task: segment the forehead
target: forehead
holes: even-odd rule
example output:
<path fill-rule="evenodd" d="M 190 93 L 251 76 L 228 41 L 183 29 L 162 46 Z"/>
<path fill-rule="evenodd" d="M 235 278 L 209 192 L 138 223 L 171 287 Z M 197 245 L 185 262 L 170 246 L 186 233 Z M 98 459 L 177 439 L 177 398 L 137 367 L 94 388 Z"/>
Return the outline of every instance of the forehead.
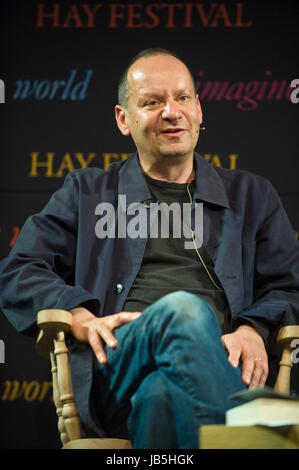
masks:
<path fill-rule="evenodd" d="M 155 92 L 169 92 L 177 90 L 189 89 L 193 89 L 193 83 L 189 72 L 186 66 L 179 60 L 172 56 L 164 54 L 160 54 L 149 57 L 145 57 L 138 60 L 131 66 L 128 72 L 128 84 L 131 97 L 132 96 L 147 94 L 152 91 Z"/>

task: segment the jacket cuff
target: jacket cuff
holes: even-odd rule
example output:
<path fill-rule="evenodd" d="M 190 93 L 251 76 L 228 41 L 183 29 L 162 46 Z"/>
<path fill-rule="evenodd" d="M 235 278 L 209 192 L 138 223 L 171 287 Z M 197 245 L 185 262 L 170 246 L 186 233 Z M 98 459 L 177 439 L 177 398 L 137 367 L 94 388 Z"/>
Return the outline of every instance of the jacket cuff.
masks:
<path fill-rule="evenodd" d="M 64 293 L 58 301 L 54 308 L 68 310 L 75 308 L 79 306 L 82 306 L 86 308 L 91 311 L 94 315 L 99 316 L 100 310 L 101 305 L 99 299 L 96 298 L 82 288 L 78 286 L 74 287 L 71 287 L 68 291 Z"/>
<path fill-rule="evenodd" d="M 234 320 L 233 327 L 235 331 L 240 325 L 244 324 L 248 324 L 248 325 L 253 327 L 261 336 L 264 342 L 266 350 L 268 350 L 270 346 L 270 341 L 271 331 L 269 327 L 266 322 L 259 319 L 254 318 L 245 316 L 239 316 Z"/>

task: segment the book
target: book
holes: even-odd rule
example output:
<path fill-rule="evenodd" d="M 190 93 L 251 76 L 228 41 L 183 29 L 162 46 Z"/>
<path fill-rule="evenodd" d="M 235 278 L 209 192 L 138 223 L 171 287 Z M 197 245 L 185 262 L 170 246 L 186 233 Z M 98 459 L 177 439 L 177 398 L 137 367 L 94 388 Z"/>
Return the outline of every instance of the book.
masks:
<path fill-rule="evenodd" d="M 294 400 L 299 402 L 299 396 L 292 394 L 282 394 L 277 392 L 272 388 L 266 386 L 262 388 L 261 387 L 257 387 L 253 389 L 244 389 L 230 396 L 229 398 L 235 399 L 246 402 L 259 398 L 274 398 L 288 400 Z"/>
<path fill-rule="evenodd" d="M 253 425 L 276 426 L 282 426 L 299 424 L 299 401 L 294 399 L 274 398 L 264 398 L 255 398 L 243 404 L 230 409 L 226 413 L 226 426 L 249 426 Z"/>

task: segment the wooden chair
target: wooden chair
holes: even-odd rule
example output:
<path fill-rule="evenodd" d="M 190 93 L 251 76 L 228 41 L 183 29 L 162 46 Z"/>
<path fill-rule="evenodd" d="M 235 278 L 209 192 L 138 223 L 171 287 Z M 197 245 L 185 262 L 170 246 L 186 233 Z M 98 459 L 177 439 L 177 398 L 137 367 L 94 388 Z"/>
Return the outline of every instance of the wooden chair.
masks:
<path fill-rule="evenodd" d="M 53 397 L 58 417 L 58 428 L 64 449 L 132 449 L 132 444 L 129 440 L 98 438 L 81 438 L 81 422 L 74 399 L 68 353 L 64 336 L 71 330 L 72 316 L 69 311 L 51 309 L 38 312 L 37 324 L 40 330 L 36 346 L 38 354 L 43 357 L 51 360 L 51 368 L 53 384 Z M 292 365 L 292 352 L 291 343 L 295 338 L 299 338 L 299 325 L 282 327 L 279 331 L 273 353 L 281 356 L 280 367 L 274 389 L 277 393 L 290 394 L 290 380 Z M 224 429 L 229 443 L 233 442 L 228 434 L 232 430 L 225 426 L 210 426 L 201 426 L 201 435 L 204 439 L 204 445 L 200 444 L 200 448 L 218 448 L 213 446 L 223 439 Z M 299 438 L 299 426 L 291 428 L 292 433 Z M 239 431 L 235 429 L 239 436 L 243 433 L 238 426 Z M 251 425 L 250 429 L 257 428 Z M 230 443 L 227 448 L 232 448 Z"/>
<path fill-rule="evenodd" d="M 40 330 L 36 345 L 37 353 L 43 357 L 51 360 L 51 367 L 53 386 L 53 397 L 58 417 L 58 428 L 63 446 L 62 449 L 132 449 L 131 441 L 120 439 L 92 438 L 86 438 L 82 439 L 81 432 L 81 422 L 74 399 L 68 351 L 65 340 L 65 335 L 71 330 L 72 320 L 72 315 L 69 311 L 51 309 L 53 310 L 43 310 L 38 313 L 37 324 Z"/>

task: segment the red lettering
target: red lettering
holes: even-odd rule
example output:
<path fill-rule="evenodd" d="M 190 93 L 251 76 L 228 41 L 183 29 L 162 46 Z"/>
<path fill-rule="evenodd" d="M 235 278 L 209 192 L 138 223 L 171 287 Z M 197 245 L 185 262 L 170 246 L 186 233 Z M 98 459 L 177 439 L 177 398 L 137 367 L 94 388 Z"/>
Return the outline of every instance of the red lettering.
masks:
<path fill-rule="evenodd" d="M 242 23 L 242 19 L 244 3 L 237 3 L 236 5 L 237 9 L 236 16 L 236 21 L 235 26 L 238 27 L 248 27 L 252 26 L 253 22 L 251 21 L 246 22 L 248 23 Z"/>
<path fill-rule="evenodd" d="M 219 25 L 219 20 L 223 20 L 224 22 L 224 26 L 227 27 L 232 27 L 232 24 L 229 18 L 226 7 L 224 4 L 220 4 L 214 18 L 212 23 L 209 25 L 212 27 L 218 27 Z"/>
<path fill-rule="evenodd" d="M 86 25 L 86 27 L 90 28 L 94 28 L 95 27 L 94 20 L 95 13 L 100 9 L 102 5 L 100 4 L 95 4 L 93 11 L 88 4 L 81 4 L 81 6 L 86 13 L 88 17 L 88 22 Z"/>
<path fill-rule="evenodd" d="M 175 27 L 174 18 L 174 12 L 175 8 L 181 8 L 185 5 L 179 4 L 164 4 L 161 6 L 168 8 L 168 20 L 165 26 L 167 28 L 173 28 Z"/>
<path fill-rule="evenodd" d="M 283 98 L 283 95 L 285 91 L 285 88 L 288 87 L 286 80 L 283 80 L 280 82 L 276 80 L 275 80 L 271 83 L 269 93 L 267 97 L 268 101 L 269 100 L 273 99 L 276 92 L 276 100 L 279 100 Z"/>
<path fill-rule="evenodd" d="M 129 4 L 128 7 L 128 21 L 126 27 L 127 28 L 140 28 L 143 26 L 142 23 L 137 23 L 139 24 L 134 23 L 134 19 L 136 18 L 136 19 L 141 17 L 141 14 L 134 11 L 134 10 L 142 8 L 142 5 L 140 4 Z"/>
<path fill-rule="evenodd" d="M 213 81 L 209 81 L 205 82 L 200 93 L 199 93 L 199 89 L 202 84 L 200 82 L 196 82 L 196 88 L 199 94 L 200 99 L 204 99 L 206 98 L 209 100 L 213 100 L 214 98 L 219 101 L 219 100 L 223 99 L 225 93 L 229 85 L 228 81 L 221 82 L 217 81 L 211 82 Z"/>
<path fill-rule="evenodd" d="M 76 5 L 72 5 L 71 7 L 64 23 L 64 24 L 61 26 L 65 28 L 70 27 L 70 21 L 74 20 L 76 24 L 75 23 L 75 27 L 79 28 L 83 27 L 80 16 L 79 15 L 78 8 Z"/>
<path fill-rule="evenodd" d="M 184 26 L 185 28 L 189 28 L 193 27 L 192 20 L 192 16 L 191 11 L 192 13 L 193 4 L 186 4 L 185 7 L 185 21 Z"/>
<path fill-rule="evenodd" d="M 110 28 L 114 28 L 118 27 L 116 20 L 119 18 L 122 19 L 124 16 L 122 12 L 118 12 L 117 10 L 119 7 L 123 10 L 125 6 L 125 5 L 112 4 L 111 6 L 110 4 L 110 21 L 109 26 Z"/>
<path fill-rule="evenodd" d="M 244 19 L 244 10 L 245 4 L 240 2 L 235 3 L 235 23 L 230 19 L 228 8 L 225 3 L 211 2 L 213 3 L 150 3 L 147 6 L 142 3 L 127 3 L 120 4 L 116 3 L 109 5 L 110 18 L 108 28 L 116 28 L 122 25 L 126 28 L 154 28 L 160 25 L 161 22 L 158 10 L 164 9 L 166 18 L 165 28 L 176 28 L 176 19 L 180 19 L 181 23 L 184 28 L 194 28 L 192 15 L 195 8 L 199 17 L 199 20 L 204 28 L 209 27 L 215 28 L 221 25 L 225 27 L 252 27 L 253 21 Z M 86 3 L 69 5 L 66 16 L 61 25 L 60 23 L 61 7 L 65 8 L 63 3 L 54 3 L 50 6 L 45 3 L 37 3 L 37 14 L 36 27 L 42 27 L 49 26 L 55 28 L 59 27 L 68 28 L 72 26 L 79 28 L 95 28 L 95 16 L 97 12 L 102 6 L 99 2 L 93 5 Z M 145 14 L 147 21 L 143 22 L 141 16 Z M 82 15 L 83 11 L 86 15 L 86 19 Z M 179 14 L 176 12 L 180 10 Z M 175 17 L 176 14 L 180 16 Z"/>
<path fill-rule="evenodd" d="M 240 100 L 242 97 L 242 93 L 244 86 L 244 82 L 235 82 L 237 83 L 233 83 L 228 89 L 226 94 L 226 98 L 228 101 L 233 100 Z"/>
<path fill-rule="evenodd" d="M 197 4 L 196 6 L 199 13 L 200 18 L 202 23 L 204 27 L 206 27 L 208 26 L 212 16 L 216 9 L 218 5 L 217 3 L 212 3 L 210 6 L 209 14 L 207 16 L 204 10 L 204 5 L 202 4 Z"/>
<path fill-rule="evenodd" d="M 37 4 L 37 20 L 36 27 L 44 27 L 44 18 L 52 18 L 53 21 L 51 26 L 55 28 L 55 27 L 59 27 L 59 13 L 61 4 L 57 3 L 53 3 L 53 11 L 49 13 L 49 12 L 46 13 L 44 9 L 45 5 L 45 3 L 39 3 L 41 4 Z"/>
<path fill-rule="evenodd" d="M 157 14 L 156 14 L 151 10 L 154 8 L 160 8 L 160 5 L 158 4 L 150 4 L 146 6 L 146 14 L 154 21 L 151 23 L 145 22 L 144 25 L 147 28 L 154 28 L 158 26 L 160 22 L 160 20 Z"/>
<path fill-rule="evenodd" d="M 256 100 L 263 100 L 265 98 L 264 94 L 266 89 L 268 85 L 268 81 L 263 81 L 260 89 L 258 93 L 256 98 L 258 99 Z"/>

